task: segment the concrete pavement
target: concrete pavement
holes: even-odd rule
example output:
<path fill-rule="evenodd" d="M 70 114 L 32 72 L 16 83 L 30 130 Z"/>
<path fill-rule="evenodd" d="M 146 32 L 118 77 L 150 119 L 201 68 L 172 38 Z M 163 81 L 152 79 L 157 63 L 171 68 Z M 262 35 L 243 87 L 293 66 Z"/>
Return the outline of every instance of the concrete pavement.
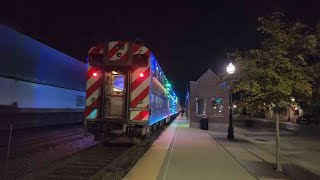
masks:
<path fill-rule="evenodd" d="M 297 175 L 302 176 L 303 174 L 306 178 L 302 179 L 320 179 L 320 143 L 319 139 L 320 135 L 320 126 L 312 124 L 308 125 L 298 124 L 291 122 L 280 122 L 280 138 L 282 154 L 281 154 L 284 161 L 286 160 L 287 162 L 284 167 L 289 175 L 296 177 Z M 251 117 L 246 117 L 240 116 L 234 120 L 235 130 L 236 134 L 240 137 L 258 146 L 262 149 L 265 149 L 271 153 L 275 154 L 275 121 L 261 118 Z M 253 128 L 248 128 L 244 126 L 244 119 L 249 119 L 253 120 Z M 295 175 L 291 175 L 292 172 Z"/>
<path fill-rule="evenodd" d="M 280 121 L 280 129 L 282 130 L 286 130 L 297 133 L 298 134 L 302 136 L 311 137 L 319 137 L 320 135 L 320 126 L 312 124 L 308 125 L 298 124 L 294 122 L 292 122 Z M 275 129 L 275 120 L 271 120 L 263 118 L 254 117 L 246 116 L 239 116 L 235 118 L 234 117 L 234 122 L 235 126 L 244 127 L 244 121 L 247 120 L 253 120 L 253 127 L 259 130 L 262 128 L 271 128 Z"/>
<path fill-rule="evenodd" d="M 189 128 L 188 124 L 185 118 L 178 117 L 151 147 L 147 152 L 129 172 L 123 179 L 128 180 L 151 180 L 155 179 L 162 180 L 191 180 L 195 179 L 208 180 L 217 179 L 221 180 L 225 179 L 232 180 L 245 180 L 258 179 L 251 173 L 219 143 L 215 140 L 205 131 L 193 128 Z"/>
<path fill-rule="evenodd" d="M 274 170 L 275 164 L 275 156 L 271 153 L 258 147 L 251 143 L 245 140 L 238 137 L 238 135 L 235 135 L 235 140 L 231 141 L 226 140 L 227 132 L 208 131 L 209 134 L 221 145 L 241 164 L 252 174 L 258 179 L 263 180 L 278 179 L 276 180 L 285 179 L 292 179 L 286 175 L 282 173 L 278 173 Z"/>
<path fill-rule="evenodd" d="M 287 131 L 283 129 L 280 132 L 281 152 L 281 156 L 283 164 L 283 167 L 287 174 L 298 179 L 320 179 L 320 143 L 318 137 L 307 136 L 304 134 L 297 134 L 291 131 Z M 267 151 L 267 154 L 272 154 L 274 157 L 275 151 L 275 134 L 274 129 L 266 128 L 245 128 L 235 127 L 235 131 L 238 138 L 241 138 L 249 142 L 262 150 Z"/>

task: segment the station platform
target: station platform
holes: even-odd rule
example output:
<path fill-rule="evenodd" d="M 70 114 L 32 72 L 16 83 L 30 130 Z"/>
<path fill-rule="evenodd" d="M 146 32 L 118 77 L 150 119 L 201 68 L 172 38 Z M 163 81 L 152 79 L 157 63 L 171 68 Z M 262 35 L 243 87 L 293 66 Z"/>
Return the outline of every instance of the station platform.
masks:
<path fill-rule="evenodd" d="M 216 179 L 221 180 L 225 179 L 232 180 L 246 180 L 257 179 L 252 175 L 231 155 L 205 131 L 194 128 L 190 128 L 185 118 L 179 116 L 154 143 L 144 155 L 128 173 L 122 180 L 192 180 L 196 179 L 201 180 L 211 180 Z"/>

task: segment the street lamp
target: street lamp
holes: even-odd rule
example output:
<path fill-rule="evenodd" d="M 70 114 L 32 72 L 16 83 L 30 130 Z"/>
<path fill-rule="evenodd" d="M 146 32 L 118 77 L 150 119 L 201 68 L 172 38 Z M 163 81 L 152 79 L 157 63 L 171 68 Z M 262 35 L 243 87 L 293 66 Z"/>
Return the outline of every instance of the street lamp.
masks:
<path fill-rule="evenodd" d="M 229 88 L 230 92 L 229 97 L 230 106 L 229 107 L 229 121 L 228 132 L 227 139 L 232 140 L 234 139 L 234 130 L 233 125 L 232 108 L 232 97 L 231 82 L 230 80 Z M 235 70 L 235 69 L 234 65 L 230 62 L 226 69 L 228 74 L 233 74 Z"/>
<path fill-rule="evenodd" d="M 289 114 L 288 121 L 291 121 L 291 116 L 290 118 L 291 114 L 291 103 L 289 103 Z M 295 100 L 295 99 L 296 98 L 292 97 L 290 99 L 293 104 Z"/>

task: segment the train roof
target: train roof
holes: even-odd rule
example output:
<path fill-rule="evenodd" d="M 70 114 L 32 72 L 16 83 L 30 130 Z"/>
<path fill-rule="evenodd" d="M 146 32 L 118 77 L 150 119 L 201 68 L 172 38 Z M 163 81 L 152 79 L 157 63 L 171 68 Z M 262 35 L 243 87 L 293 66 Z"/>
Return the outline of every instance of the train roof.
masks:
<path fill-rule="evenodd" d="M 0 24 L 0 59 L 1 63 L 0 70 L 0 76 L 3 77 L 26 81 L 49 85 L 64 88 L 82 91 L 85 91 L 86 81 L 86 65 L 78 60 L 69 56 L 46 45 L 20 33 L 6 26 Z"/>

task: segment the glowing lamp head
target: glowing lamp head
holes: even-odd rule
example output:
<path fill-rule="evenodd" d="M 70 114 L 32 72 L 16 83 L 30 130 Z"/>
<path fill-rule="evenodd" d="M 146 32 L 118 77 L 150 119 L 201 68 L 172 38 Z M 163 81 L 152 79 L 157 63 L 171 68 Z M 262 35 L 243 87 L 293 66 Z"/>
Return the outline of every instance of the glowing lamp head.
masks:
<path fill-rule="evenodd" d="M 227 69 L 226 69 L 228 74 L 233 74 L 235 70 L 235 69 L 234 65 L 230 62 L 228 66 L 227 65 Z"/>
<path fill-rule="evenodd" d="M 144 77 L 144 75 L 145 74 L 141 73 L 139 75 L 140 78 Z"/>
<path fill-rule="evenodd" d="M 95 77 L 97 77 L 98 73 L 97 75 L 97 72 L 94 72 L 93 75 Z"/>

